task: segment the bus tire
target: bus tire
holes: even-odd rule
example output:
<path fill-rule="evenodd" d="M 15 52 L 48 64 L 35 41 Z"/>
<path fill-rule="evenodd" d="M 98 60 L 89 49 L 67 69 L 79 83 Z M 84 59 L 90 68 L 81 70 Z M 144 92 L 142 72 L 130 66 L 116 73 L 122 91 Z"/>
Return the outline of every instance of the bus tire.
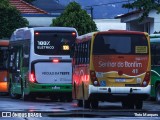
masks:
<path fill-rule="evenodd" d="M 139 101 L 136 101 L 135 105 L 136 109 L 142 109 L 143 105 L 143 101 L 141 100 L 137 100 Z"/>
<path fill-rule="evenodd" d="M 160 84 L 158 84 L 156 88 L 156 102 L 160 103 Z"/>
<path fill-rule="evenodd" d="M 50 96 L 51 101 L 56 102 L 54 101 L 58 101 L 58 97 L 53 95 Z"/>
<path fill-rule="evenodd" d="M 67 102 L 72 102 L 72 98 L 68 97 L 70 98 L 67 98 Z"/>
<path fill-rule="evenodd" d="M 90 104 L 92 109 L 97 109 L 98 107 L 98 100 L 91 100 Z"/>
<path fill-rule="evenodd" d="M 134 109 L 134 103 L 133 102 L 129 100 L 130 101 L 122 101 L 122 108 L 125 109 Z"/>
<path fill-rule="evenodd" d="M 86 108 L 90 108 L 90 101 L 88 100 L 83 100 L 83 107 Z"/>
<path fill-rule="evenodd" d="M 89 100 L 85 100 L 85 94 L 84 87 L 84 83 L 82 83 L 82 89 L 83 101 L 83 108 L 90 108 L 90 101 Z"/>
<path fill-rule="evenodd" d="M 82 100 L 78 100 L 77 103 L 78 108 L 79 107 L 83 107 L 83 101 Z"/>
<path fill-rule="evenodd" d="M 9 94 L 12 99 L 20 99 L 21 97 L 21 95 L 14 93 L 13 94 L 12 87 L 10 84 L 9 90 Z"/>
<path fill-rule="evenodd" d="M 22 100 L 27 101 L 31 98 L 29 98 L 30 96 L 29 95 L 25 95 L 24 89 L 22 89 Z"/>

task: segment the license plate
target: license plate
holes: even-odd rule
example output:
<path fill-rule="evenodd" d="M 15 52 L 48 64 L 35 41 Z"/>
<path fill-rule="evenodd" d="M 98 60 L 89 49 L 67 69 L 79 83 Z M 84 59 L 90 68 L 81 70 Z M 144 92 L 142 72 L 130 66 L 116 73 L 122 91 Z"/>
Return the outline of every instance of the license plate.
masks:
<path fill-rule="evenodd" d="M 116 81 L 114 82 L 126 82 L 126 79 L 118 78 L 114 80 Z"/>
<path fill-rule="evenodd" d="M 53 87 L 52 88 L 52 89 L 57 90 L 61 89 L 60 88 L 60 87 L 55 86 Z"/>

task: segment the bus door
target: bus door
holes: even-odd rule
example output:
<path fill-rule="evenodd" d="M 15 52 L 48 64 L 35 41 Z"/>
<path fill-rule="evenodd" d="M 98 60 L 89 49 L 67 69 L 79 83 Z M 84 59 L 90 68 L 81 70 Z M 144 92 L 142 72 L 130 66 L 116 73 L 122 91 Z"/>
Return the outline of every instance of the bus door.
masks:
<path fill-rule="evenodd" d="M 10 64 L 9 62 L 10 66 L 10 87 L 11 97 L 15 97 L 16 95 L 16 98 L 18 94 L 21 94 L 21 73 L 20 69 L 21 61 L 20 57 L 21 59 L 22 47 L 20 46 L 13 46 L 11 49 L 10 60 Z M 12 93 L 16 93 L 17 94 L 12 94 Z"/>

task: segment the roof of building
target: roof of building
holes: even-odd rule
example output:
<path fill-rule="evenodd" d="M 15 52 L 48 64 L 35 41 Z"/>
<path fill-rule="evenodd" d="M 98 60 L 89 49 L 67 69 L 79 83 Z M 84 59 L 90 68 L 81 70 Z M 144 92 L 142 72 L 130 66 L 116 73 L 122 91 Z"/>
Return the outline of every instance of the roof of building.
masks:
<path fill-rule="evenodd" d="M 16 7 L 22 14 L 47 14 L 47 12 L 46 11 L 32 5 L 22 0 L 9 0 L 9 1 L 11 5 Z"/>
<path fill-rule="evenodd" d="M 64 11 L 65 7 L 65 6 L 59 3 L 59 0 L 36 0 L 32 2 L 33 5 L 46 11 L 49 13 L 62 13 Z"/>
<path fill-rule="evenodd" d="M 135 14 L 143 12 L 139 10 L 134 10 L 136 11 L 132 11 L 122 15 L 114 17 L 116 18 L 120 18 L 129 16 Z"/>

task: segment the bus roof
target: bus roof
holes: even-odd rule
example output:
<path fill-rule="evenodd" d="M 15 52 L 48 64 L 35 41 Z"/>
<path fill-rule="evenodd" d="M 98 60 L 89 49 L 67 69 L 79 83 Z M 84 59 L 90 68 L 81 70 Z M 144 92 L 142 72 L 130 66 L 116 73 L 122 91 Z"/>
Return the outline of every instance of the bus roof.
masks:
<path fill-rule="evenodd" d="M 0 40 L 0 46 L 9 46 L 9 40 Z"/>
<path fill-rule="evenodd" d="M 49 31 L 47 30 L 51 31 L 49 30 L 53 31 L 51 30 L 56 31 L 54 30 L 59 31 L 63 31 L 61 30 L 66 31 L 76 31 L 76 29 L 72 27 L 33 27 L 33 30 L 38 31 L 43 31 L 41 30 L 45 31 Z"/>
<path fill-rule="evenodd" d="M 148 34 L 145 32 L 135 31 L 121 30 L 110 30 L 106 31 L 98 31 L 85 34 L 77 37 L 76 43 L 77 42 L 79 42 L 86 41 L 90 38 L 95 34 Z"/>
<path fill-rule="evenodd" d="M 75 28 L 71 27 L 33 27 L 31 28 L 26 27 L 22 28 L 16 29 L 12 35 L 10 40 L 13 41 L 18 40 L 22 40 L 27 37 L 28 40 L 29 38 L 28 39 L 30 32 L 28 31 L 63 31 L 63 32 L 67 31 L 74 32 L 75 30 L 77 37 L 78 35 L 77 30 Z M 24 33 L 26 32 L 28 32 L 26 36 Z"/>

